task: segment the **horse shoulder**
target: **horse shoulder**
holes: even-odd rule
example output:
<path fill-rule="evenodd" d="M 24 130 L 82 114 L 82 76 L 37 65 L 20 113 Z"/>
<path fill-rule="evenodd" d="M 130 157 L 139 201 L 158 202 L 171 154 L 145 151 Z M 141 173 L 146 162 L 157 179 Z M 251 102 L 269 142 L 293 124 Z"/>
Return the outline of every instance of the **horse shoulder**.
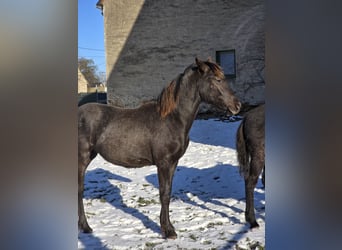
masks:
<path fill-rule="evenodd" d="M 171 124 L 164 121 L 159 123 L 159 127 L 155 131 L 155 135 L 153 138 L 153 154 L 156 159 L 156 161 L 160 160 L 173 162 L 178 161 L 179 158 L 183 156 L 187 148 L 189 141 L 189 137 L 185 134 L 180 132 L 181 129 L 177 126 L 172 126 Z"/>

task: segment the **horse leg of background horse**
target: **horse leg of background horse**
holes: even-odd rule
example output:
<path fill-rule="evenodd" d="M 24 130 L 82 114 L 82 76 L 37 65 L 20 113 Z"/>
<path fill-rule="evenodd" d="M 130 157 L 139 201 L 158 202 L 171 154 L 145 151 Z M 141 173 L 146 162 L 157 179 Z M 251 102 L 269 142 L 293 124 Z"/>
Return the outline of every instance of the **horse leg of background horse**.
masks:
<path fill-rule="evenodd" d="M 262 183 L 265 189 L 265 164 L 264 166 L 262 176 Z"/>
<path fill-rule="evenodd" d="M 170 199 L 172 187 L 172 182 L 175 170 L 178 162 L 171 164 L 167 164 L 165 163 L 157 165 L 158 170 L 159 190 L 160 195 L 161 207 L 160 220 L 161 230 L 163 237 L 173 239 L 177 238 L 177 235 L 173 226 L 170 221 L 169 214 L 169 209 Z"/>
<path fill-rule="evenodd" d="M 92 230 L 88 224 L 85 214 L 84 210 L 83 199 L 84 183 L 84 179 L 85 171 L 91 160 L 95 158 L 96 154 L 97 153 L 92 153 L 87 150 L 86 152 L 80 152 L 80 148 L 79 147 L 78 164 L 78 218 L 79 216 L 78 224 L 79 230 L 80 230 L 85 233 L 90 233 L 93 231 Z"/>
<path fill-rule="evenodd" d="M 250 228 L 259 227 L 258 223 L 256 222 L 254 208 L 254 190 L 256 186 L 257 182 L 262 170 L 264 165 L 262 161 L 258 157 L 252 156 L 251 158 L 249 175 L 245 180 L 246 205 L 245 216 L 246 221 L 250 223 Z"/>

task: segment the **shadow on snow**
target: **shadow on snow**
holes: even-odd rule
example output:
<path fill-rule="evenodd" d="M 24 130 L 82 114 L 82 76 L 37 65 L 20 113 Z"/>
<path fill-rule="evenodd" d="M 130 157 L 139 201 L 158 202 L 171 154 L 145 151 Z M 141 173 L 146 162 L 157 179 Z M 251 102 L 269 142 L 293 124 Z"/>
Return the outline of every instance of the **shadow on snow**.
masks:
<path fill-rule="evenodd" d="M 148 228 L 157 233 L 160 234 L 159 224 L 157 224 L 148 217 L 135 208 L 128 207 L 124 204 L 120 189 L 108 181 L 111 180 L 117 180 L 123 182 L 131 182 L 131 180 L 125 177 L 120 176 L 112 173 L 110 171 L 99 168 L 87 171 L 85 176 L 84 189 L 84 199 L 99 199 L 104 200 L 116 208 L 121 210 L 126 213 L 131 215 L 136 218 L 140 220 L 146 228 Z M 79 240 L 83 243 L 86 248 L 107 249 L 102 243 L 100 239 L 92 234 L 87 234 L 79 233 Z"/>
<path fill-rule="evenodd" d="M 235 223 L 240 223 L 240 220 L 234 217 L 231 217 L 220 211 L 213 210 L 206 205 L 210 203 L 215 205 L 224 207 L 232 210 L 237 213 L 244 213 L 244 210 L 235 207 L 234 204 L 245 200 L 244 183 L 243 178 L 239 175 L 237 167 L 227 164 L 218 164 L 216 166 L 204 169 L 192 168 L 182 166 L 178 166 L 174 175 L 171 201 L 175 199 L 179 199 L 186 203 L 203 208 L 204 209 L 209 210 L 219 214 L 223 217 L 227 217 Z M 255 206 L 258 211 L 264 209 L 262 202 L 265 198 L 264 194 L 255 193 Z M 144 178 L 156 188 L 159 188 L 158 179 L 157 174 L 152 174 Z M 232 205 L 225 204 L 217 199 L 228 199 L 226 198 L 234 199 L 236 202 Z M 188 196 L 191 194 L 190 196 L 195 196 L 202 201 L 200 205 Z M 262 188 L 262 184 L 259 182 L 256 188 Z"/>
<path fill-rule="evenodd" d="M 241 222 L 239 218 L 234 214 L 241 214 L 245 211 L 235 206 L 241 201 L 245 202 L 244 183 L 243 179 L 239 174 L 237 167 L 227 164 L 217 164 L 216 166 L 204 169 L 192 168 L 193 167 L 178 166 L 175 173 L 173 181 L 172 196 L 171 200 L 179 199 L 185 203 L 199 207 L 202 209 L 214 212 L 234 223 L 241 225 L 241 232 L 235 234 L 233 238 L 228 241 L 226 247 L 230 247 L 240 239 L 248 232 L 249 228 L 245 221 Z M 140 220 L 144 226 L 159 234 L 160 234 L 160 228 L 158 224 L 135 208 L 127 207 L 124 203 L 122 198 L 120 189 L 109 182 L 112 179 L 124 182 L 132 182 L 128 178 L 116 175 L 107 170 L 99 168 L 86 172 L 85 180 L 84 199 L 103 199 L 116 208 Z M 100 239 L 92 234 L 85 234 L 79 233 L 79 239 L 86 248 L 93 247 L 107 249 L 102 243 Z M 264 193 L 259 193 L 255 190 L 255 207 L 257 211 L 257 217 L 266 220 L 260 214 L 265 208 L 262 202 L 266 199 Z M 157 174 L 152 174 L 145 177 L 148 182 L 158 189 L 159 187 Z M 229 199 L 235 200 L 229 205 L 217 199 Z M 225 212 L 211 208 L 210 204 L 217 206 L 221 206 Z M 262 188 L 261 182 L 259 181 L 256 188 L 258 189 Z M 228 214 L 227 208 L 234 212 Z M 202 202 L 196 202 L 194 197 L 195 197 Z"/>
<path fill-rule="evenodd" d="M 190 131 L 189 136 L 192 142 L 210 145 L 217 146 L 221 146 L 233 149 L 237 149 L 235 144 L 236 140 L 236 132 L 241 121 L 229 122 L 229 123 L 218 120 L 213 120 L 211 119 L 209 124 L 207 120 L 195 120 L 196 124 Z M 230 132 L 229 130 L 233 130 L 235 132 Z"/>
<path fill-rule="evenodd" d="M 238 208 L 236 205 L 241 201 L 245 203 L 245 195 L 244 182 L 238 171 L 237 167 L 227 164 L 218 164 L 216 166 L 204 169 L 192 168 L 182 166 L 178 166 L 175 173 L 173 181 L 172 196 L 171 200 L 179 199 L 185 203 L 199 207 L 204 210 L 211 211 L 223 217 L 228 218 L 233 224 L 240 225 L 238 233 L 234 234 L 232 238 L 229 239 L 223 249 L 230 249 L 250 230 L 248 223 L 239 219 L 237 214 L 244 214 L 245 205 L 243 203 L 243 209 Z M 265 200 L 265 194 L 256 190 L 255 193 L 255 202 L 256 216 L 260 219 L 265 220 L 264 216 L 260 215 L 260 212 L 264 211 L 265 207 L 263 203 Z M 157 188 L 158 188 L 158 177 L 156 173 L 145 177 L 147 181 Z M 219 200 L 220 199 L 232 199 L 233 201 L 228 204 Z M 255 189 L 264 189 L 260 180 Z M 211 203 L 213 205 L 222 207 L 222 210 L 214 209 L 212 208 Z M 197 199 L 201 202 L 196 202 Z"/>

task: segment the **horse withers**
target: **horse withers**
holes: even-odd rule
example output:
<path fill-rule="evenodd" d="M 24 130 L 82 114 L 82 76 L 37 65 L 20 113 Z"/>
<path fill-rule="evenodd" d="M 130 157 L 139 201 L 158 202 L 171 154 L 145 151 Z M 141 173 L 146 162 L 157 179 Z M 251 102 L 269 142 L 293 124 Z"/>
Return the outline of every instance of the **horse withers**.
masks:
<path fill-rule="evenodd" d="M 202 101 L 234 114 L 239 112 L 241 104 L 229 88 L 223 71 L 220 66 L 210 60 L 203 61 L 196 59 L 195 63 L 189 66 L 164 89 L 156 100 L 149 101 L 134 109 L 125 109 L 103 104 L 86 104 L 79 107 L 78 116 L 78 211 L 79 218 L 78 223 L 80 231 L 87 233 L 92 232 L 85 216 L 83 202 L 84 179 L 85 171 L 90 162 L 99 154 L 106 160 L 111 163 L 129 168 L 136 168 L 151 165 L 157 166 L 161 207 L 160 222 L 162 235 L 167 238 L 176 238 L 177 235 L 169 217 L 169 207 L 173 176 L 179 159 L 183 156 L 188 146 L 189 140 L 189 132 Z"/>
<path fill-rule="evenodd" d="M 263 104 L 249 111 L 245 116 L 238 129 L 236 142 L 237 154 L 241 174 L 243 175 L 245 183 L 246 206 L 245 213 L 245 220 L 250 223 L 251 228 L 257 227 L 259 226 L 255 219 L 254 204 L 254 191 L 260 174 L 263 169 L 262 180 L 263 185 L 265 185 L 265 105 Z"/>

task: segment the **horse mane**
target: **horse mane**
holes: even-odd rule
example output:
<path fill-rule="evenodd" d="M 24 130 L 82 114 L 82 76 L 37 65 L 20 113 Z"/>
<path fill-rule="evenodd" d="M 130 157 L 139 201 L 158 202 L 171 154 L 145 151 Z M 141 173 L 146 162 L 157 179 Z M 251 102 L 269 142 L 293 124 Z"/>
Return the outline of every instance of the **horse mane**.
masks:
<path fill-rule="evenodd" d="M 184 74 L 180 74 L 177 78 L 169 83 L 168 86 L 163 89 L 157 100 L 159 106 L 158 108 L 161 118 L 165 118 L 168 115 L 174 111 L 177 106 L 178 102 L 178 94 L 179 90 L 180 82 Z M 206 61 L 204 62 L 214 74 L 217 78 L 224 79 L 225 77 L 224 73 L 221 67 L 217 64 L 211 61 Z"/>
<path fill-rule="evenodd" d="M 225 77 L 223 70 L 219 65 L 213 62 L 209 61 L 208 61 L 203 62 L 207 65 L 214 74 L 217 77 L 221 79 L 224 79 Z"/>
<path fill-rule="evenodd" d="M 170 82 L 167 87 L 164 88 L 158 98 L 159 109 L 160 115 L 163 119 L 164 118 L 172 112 L 177 107 L 178 101 L 178 96 L 180 80 L 181 76 L 178 77 L 178 78 Z"/>

